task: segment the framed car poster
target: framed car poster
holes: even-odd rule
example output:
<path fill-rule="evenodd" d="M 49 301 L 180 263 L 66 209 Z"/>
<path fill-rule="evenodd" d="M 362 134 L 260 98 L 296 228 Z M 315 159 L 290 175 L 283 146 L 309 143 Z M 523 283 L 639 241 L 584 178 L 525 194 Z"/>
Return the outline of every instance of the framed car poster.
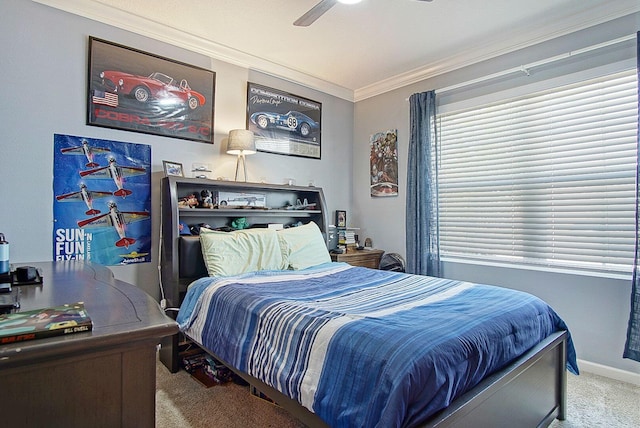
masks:
<path fill-rule="evenodd" d="M 321 159 L 321 126 L 322 106 L 320 102 L 314 101 L 285 92 L 249 82 L 247 89 L 247 129 L 254 132 L 257 151 Z"/>
<path fill-rule="evenodd" d="M 104 265 L 123 265 L 151 262 L 151 146 L 147 145 L 58 134 L 54 134 L 53 223 L 53 260 L 87 260 Z"/>
<path fill-rule="evenodd" d="M 215 82 L 215 72 L 96 38 L 89 37 L 88 93 L 87 98 L 88 113 L 86 124 L 209 143 L 213 143 L 213 129 Z"/>

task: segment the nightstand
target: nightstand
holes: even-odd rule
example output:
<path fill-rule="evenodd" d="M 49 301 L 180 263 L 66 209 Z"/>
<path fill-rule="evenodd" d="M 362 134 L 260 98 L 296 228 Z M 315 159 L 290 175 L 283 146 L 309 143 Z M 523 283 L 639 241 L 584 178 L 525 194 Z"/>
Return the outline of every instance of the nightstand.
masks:
<path fill-rule="evenodd" d="M 345 262 L 351 265 L 378 269 L 381 257 L 384 253 L 384 250 L 372 249 L 366 249 L 362 250 L 353 250 L 345 253 L 339 254 L 332 253 L 331 256 L 332 261 Z"/>

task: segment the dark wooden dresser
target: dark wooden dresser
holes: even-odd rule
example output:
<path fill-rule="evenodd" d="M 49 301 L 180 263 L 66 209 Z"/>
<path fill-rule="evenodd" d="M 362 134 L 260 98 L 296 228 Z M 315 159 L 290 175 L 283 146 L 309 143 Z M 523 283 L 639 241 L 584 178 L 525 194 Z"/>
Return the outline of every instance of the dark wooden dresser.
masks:
<path fill-rule="evenodd" d="M 178 331 L 176 323 L 164 314 L 156 301 L 143 291 L 132 285 L 115 279 L 109 269 L 87 262 L 58 262 L 21 263 L 16 266 L 30 265 L 38 268 L 43 279 L 42 285 L 25 285 L 14 287 L 12 293 L 19 293 L 20 311 L 42 308 L 82 301 L 93 322 L 93 331 L 9 344 L 0 345 L 0 412 L 3 426 L 20 427 L 155 427 L 156 347 L 162 337 L 174 334 Z"/>

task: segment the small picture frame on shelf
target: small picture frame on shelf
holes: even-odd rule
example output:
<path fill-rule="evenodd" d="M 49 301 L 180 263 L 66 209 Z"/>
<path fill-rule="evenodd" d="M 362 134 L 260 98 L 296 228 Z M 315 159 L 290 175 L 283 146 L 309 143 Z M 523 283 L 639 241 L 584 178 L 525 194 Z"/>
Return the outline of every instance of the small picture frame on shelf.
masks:
<path fill-rule="evenodd" d="M 218 204 L 220 208 L 247 208 L 258 207 L 262 208 L 266 207 L 266 194 L 258 193 L 232 192 L 226 192 L 220 191 L 218 194 Z"/>
<path fill-rule="evenodd" d="M 184 177 L 184 173 L 182 164 L 180 163 L 169 161 L 163 160 L 163 164 L 165 175 L 166 176 L 175 176 Z"/>
<path fill-rule="evenodd" d="M 336 227 L 339 227 L 344 228 L 347 226 L 346 215 L 346 211 L 342 210 L 336 210 L 335 215 L 335 221 Z"/>

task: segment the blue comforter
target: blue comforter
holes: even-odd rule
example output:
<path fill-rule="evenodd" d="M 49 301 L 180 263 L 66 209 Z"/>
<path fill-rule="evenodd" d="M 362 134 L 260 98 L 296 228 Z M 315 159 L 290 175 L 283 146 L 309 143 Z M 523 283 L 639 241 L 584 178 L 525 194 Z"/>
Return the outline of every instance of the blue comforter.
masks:
<path fill-rule="evenodd" d="M 447 406 L 458 396 L 474 386 L 484 377 L 505 365 L 557 330 L 566 330 L 566 325 L 546 303 L 527 293 L 486 285 L 349 266 L 343 263 L 328 263 L 302 271 L 264 271 L 232 277 L 203 278 L 190 285 L 177 319 L 183 331 L 227 362 L 295 399 L 333 427 L 395 427 L 416 425 Z M 568 338 L 568 369 L 577 374 L 574 347 Z"/>

